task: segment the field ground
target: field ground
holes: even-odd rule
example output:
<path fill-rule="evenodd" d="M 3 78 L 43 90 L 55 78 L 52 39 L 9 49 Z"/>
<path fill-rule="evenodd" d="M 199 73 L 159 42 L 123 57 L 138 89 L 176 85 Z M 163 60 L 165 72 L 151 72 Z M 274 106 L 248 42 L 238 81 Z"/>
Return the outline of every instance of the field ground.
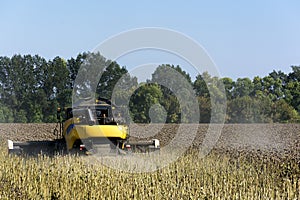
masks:
<path fill-rule="evenodd" d="M 126 199 L 130 198 L 137 199 L 300 199 L 300 124 L 229 124 L 225 125 L 217 144 L 209 155 L 202 159 L 197 156 L 197 148 L 202 142 L 208 128 L 206 124 L 199 125 L 198 132 L 191 149 L 174 163 L 153 173 L 141 173 L 133 174 L 114 170 L 104 166 L 85 164 L 79 157 L 67 156 L 50 158 L 42 156 L 36 158 L 8 157 L 6 149 L 6 139 L 11 139 L 17 141 L 54 139 L 53 130 L 56 124 L 0 124 L 0 138 L 2 146 L 0 148 L 0 199 Z M 179 125 L 155 125 L 147 128 L 158 133 L 153 137 L 160 139 L 162 146 L 168 145 L 177 132 Z M 146 126 L 131 127 L 131 135 L 138 137 Z"/>
<path fill-rule="evenodd" d="M 300 124 L 225 124 L 220 137 L 213 150 L 222 153 L 230 152 L 232 151 L 237 153 L 242 152 L 246 153 L 249 152 L 253 153 L 257 152 L 260 154 L 274 154 L 282 156 L 289 155 L 287 156 L 292 156 L 296 159 L 300 159 Z M 56 137 L 53 132 L 57 124 L 0 124 L 0 139 L 6 140 L 10 139 L 14 141 L 45 140 L 55 139 Z M 160 125 L 156 124 L 146 127 L 146 125 L 134 125 L 130 127 L 130 132 L 132 140 L 147 140 L 153 138 L 159 139 L 162 146 L 167 145 L 174 137 L 177 134 L 179 125 L 173 124 Z M 192 148 L 198 148 L 202 143 L 208 129 L 208 124 L 199 124 L 197 134 L 195 138 L 187 138 L 193 140 Z M 145 137 L 145 131 L 152 133 L 158 133 L 154 136 L 150 137 Z"/>

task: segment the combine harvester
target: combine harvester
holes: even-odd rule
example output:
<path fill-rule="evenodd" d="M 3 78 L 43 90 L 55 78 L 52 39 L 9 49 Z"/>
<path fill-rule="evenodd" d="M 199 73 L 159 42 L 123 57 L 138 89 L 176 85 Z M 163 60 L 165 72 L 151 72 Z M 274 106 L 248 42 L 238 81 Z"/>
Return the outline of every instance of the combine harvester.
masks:
<path fill-rule="evenodd" d="M 56 140 L 42 141 L 15 142 L 8 140 L 8 152 L 19 155 L 34 155 L 43 154 L 50 155 L 72 153 L 72 154 L 97 155 L 103 156 L 112 155 L 125 155 L 131 153 L 145 153 L 159 150 L 160 148 L 159 140 L 155 139 L 148 141 L 129 142 L 129 130 L 128 125 L 125 124 L 121 114 L 115 111 L 117 107 L 113 105 L 108 99 L 100 98 L 94 103 L 83 102 L 72 108 L 57 109 L 58 126 L 54 131 L 57 136 Z M 113 111 L 118 114 L 114 118 Z"/>

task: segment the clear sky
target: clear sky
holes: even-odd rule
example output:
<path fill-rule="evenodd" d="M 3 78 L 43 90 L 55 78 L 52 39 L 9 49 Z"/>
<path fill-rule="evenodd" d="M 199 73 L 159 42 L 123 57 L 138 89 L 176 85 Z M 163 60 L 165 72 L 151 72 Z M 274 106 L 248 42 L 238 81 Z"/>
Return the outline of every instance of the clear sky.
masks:
<path fill-rule="evenodd" d="M 0 56 L 11 56 L 15 54 L 37 54 L 48 59 L 60 56 L 66 59 L 77 56 L 77 54 L 86 51 L 92 51 L 96 45 L 111 36 L 130 29 L 146 27 L 161 27 L 176 30 L 189 36 L 203 46 L 217 65 L 221 75 L 235 79 L 239 77 L 248 77 L 252 78 L 256 75 L 265 76 L 274 69 L 289 73 L 291 65 L 300 65 L 300 1 L 296 0 L 287 1 L 269 0 L 235 1 L 231 0 L 219 1 L 174 1 L 78 1 L 72 0 L 60 1 L 56 0 L 50 1 L 33 0 L 23 1 L 10 0 L 12 1 L 0 1 L 0 17 L 1 21 L 0 38 Z M 131 63 L 120 63 L 130 69 Z"/>

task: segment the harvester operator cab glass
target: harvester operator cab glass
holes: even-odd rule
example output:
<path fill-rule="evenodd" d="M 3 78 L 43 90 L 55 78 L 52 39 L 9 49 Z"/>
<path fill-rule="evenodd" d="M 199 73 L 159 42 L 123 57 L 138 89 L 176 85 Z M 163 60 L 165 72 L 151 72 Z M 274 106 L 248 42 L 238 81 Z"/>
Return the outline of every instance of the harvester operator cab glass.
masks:
<path fill-rule="evenodd" d="M 97 119 L 99 124 L 101 125 L 105 125 L 105 124 L 109 125 L 116 124 L 116 123 L 113 117 L 111 109 L 111 106 L 97 106 L 96 109 L 95 114 L 96 112 L 96 117 Z"/>
<path fill-rule="evenodd" d="M 89 107 L 74 108 L 72 111 L 72 116 L 74 120 L 74 123 L 78 124 L 95 125 L 117 125 L 117 122 L 114 117 L 111 106 L 87 106 Z M 116 119 L 118 119 L 118 121 L 123 121 L 119 119 L 121 119 L 121 115 L 120 114 L 116 116 Z"/>
<path fill-rule="evenodd" d="M 88 114 L 88 110 L 86 109 L 74 109 L 73 112 L 74 122 L 78 124 L 89 124 Z"/>

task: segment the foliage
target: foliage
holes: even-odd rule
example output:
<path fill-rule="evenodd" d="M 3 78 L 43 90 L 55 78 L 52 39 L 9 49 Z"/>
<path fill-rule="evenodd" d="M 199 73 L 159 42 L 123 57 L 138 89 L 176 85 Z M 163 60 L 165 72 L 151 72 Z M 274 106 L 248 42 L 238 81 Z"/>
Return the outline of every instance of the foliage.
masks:
<path fill-rule="evenodd" d="M 56 113 L 57 107 L 64 107 L 71 106 L 72 102 L 72 91 L 79 88 L 83 90 L 91 89 L 106 97 L 110 98 L 111 93 L 111 89 L 115 83 L 122 75 L 127 73 L 126 69 L 120 67 L 117 63 L 107 60 L 99 54 L 89 53 L 78 54 L 76 59 L 72 58 L 66 61 L 66 60 L 57 56 L 52 60 L 47 61 L 43 58 L 37 55 L 33 56 L 29 55 L 15 55 L 11 58 L 5 57 L 0 57 L 0 122 L 28 122 L 32 123 L 47 122 L 56 122 Z M 88 70 L 86 74 L 90 74 L 89 78 L 94 77 L 93 75 L 97 73 L 97 68 L 93 66 L 103 66 L 103 75 L 101 80 L 93 80 L 96 84 L 95 88 L 91 88 L 84 80 L 76 80 L 78 72 L 81 68 L 86 69 L 85 66 L 89 66 Z M 79 85 L 78 82 L 83 84 Z"/>
<path fill-rule="evenodd" d="M 140 123 L 150 123 L 152 119 L 150 117 L 148 113 L 149 113 L 151 107 L 159 103 L 159 101 L 162 97 L 162 92 L 157 84 L 144 84 L 139 87 L 131 97 L 130 102 L 130 107 L 132 118 L 135 122 Z M 156 116 L 157 118 L 161 118 L 163 116 Z"/>
<path fill-rule="evenodd" d="M 232 100 L 228 102 L 228 108 L 227 112 L 228 112 L 229 119 L 227 119 L 229 123 L 266 123 L 271 121 L 270 116 L 269 118 L 270 110 L 266 108 L 270 108 L 270 102 L 264 101 L 264 99 L 252 98 L 254 97 L 246 96 L 242 96 L 244 97 L 239 97 Z"/>
<path fill-rule="evenodd" d="M 164 108 L 167 115 L 166 118 L 166 123 L 175 123 L 186 122 L 184 123 L 190 122 L 192 123 L 196 121 L 194 116 L 198 106 L 195 102 L 197 99 L 194 92 L 190 75 L 183 70 L 178 66 L 171 65 L 167 65 L 163 64 L 158 66 L 152 75 L 152 79 L 147 82 L 158 83 L 163 95 L 162 96 L 159 103 Z"/>
<path fill-rule="evenodd" d="M 62 107 L 71 106 L 73 100 L 96 96 L 111 98 L 115 104 L 125 106 L 129 105 L 132 118 L 135 122 L 146 123 L 151 122 L 149 114 L 154 117 L 151 121 L 173 123 L 187 122 L 194 121 L 190 118 L 198 108 L 192 106 L 196 99 L 199 106 L 201 123 L 221 122 L 224 105 L 227 105 L 226 122 L 231 123 L 242 123 L 289 122 L 298 122 L 300 110 L 300 66 L 291 66 L 292 72 L 286 74 L 280 71 L 274 71 L 263 77 L 256 76 L 252 80 L 246 77 L 233 80 L 227 77 L 212 77 L 207 71 L 197 75 L 193 82 L 190 75 L 179 66 L 165 64 L 158 66 L 146 84 L 139 85 L 137 78 L 130 75 L 125 67 L 121 67 L 117 62 L 106 59 L 99 53 L 79 53 L 76 58 L 64 59 L 58 56 L 48 61 L 37 55 L 15 55 L 10 58 L 5 56 L 0 57 L 0 123 L 13 122 L 56 122 L 56 107 Z M 224 87 L 226 96 L 223 95 L 222 87 Z M 181 115 L 188 110 L 188 115 Z"/>

